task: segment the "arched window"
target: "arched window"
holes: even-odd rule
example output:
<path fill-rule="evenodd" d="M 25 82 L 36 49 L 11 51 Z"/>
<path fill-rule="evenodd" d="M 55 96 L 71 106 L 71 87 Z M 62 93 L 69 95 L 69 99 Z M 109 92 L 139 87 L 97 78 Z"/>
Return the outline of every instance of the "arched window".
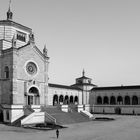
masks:
<path fill-rule="evenodd" d="M 118 104 L 123 104 L 123 98 L 120 96 L 118 96 L 117 101 Z"/>
<path fill-rule="evenodd" d="M 125 102 L 124 100 L 125 105 L 130 105 L 130 97 L 129 96 L 125 96 Z"/>
<path fill-rule="evenodd" d="M 133 96 L 132 99 L 132 105 L 138 105 L 138 97 L 137 96 Z"/>
<path fill-rule="evenodd" d="M 6 65 L 4 70 L 5 74 L 5 77 L 6 79 L 9 78 L 9 67 L 7 66 Z"/>
<path fill-rule="evenodd" d="M 107 96 L 105 96 L 103 100 L 104 105 L 105 104 L 109 104 L 109 100 Z"/>
<path fill-rule="evenodd" d="M 115 105 L 116 104 L 116 100 L 114 96 L 111 96 L 110 99 L 110 103 L 111 105 Z"/>
<path fill-rule="evenodd" d="M 102 99 L 99 95 L 97 98 L 97 104 L 102 104 Z"/>

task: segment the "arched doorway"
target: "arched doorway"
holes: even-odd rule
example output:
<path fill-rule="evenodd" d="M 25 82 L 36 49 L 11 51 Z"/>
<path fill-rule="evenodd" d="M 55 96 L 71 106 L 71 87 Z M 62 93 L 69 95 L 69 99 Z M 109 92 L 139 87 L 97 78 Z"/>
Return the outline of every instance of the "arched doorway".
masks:
<path fill-rule="evenodd" d="M 98 96 L 97 99 L 97 104 L 102 104 L 102 100 L 101 96 Z"/>
<path fill-rule="evenodd" d="M 130 105 L 130 97 L 129 96 L 125 96 L 125 102 L 124 100 L 125 105 Z"/>
<path fill-rule="evenodd" d="M 123 102 L 123 98 L 120 96 L 118 96 L 117 100 L 117 104 L 121 104 L 122 106 Z"/>
<path fill-rule="evenodd" d="M 53 98 L 53 105 L 57 105 L 58 103 L 58 95 L 54 95 Z"/>
<path fill-rule="evenodd" d="M 69 104 L 69 99 L 68 95 L 66 95 L 64 101 L 65 104 Z"/>
<path fill-rule="evenodd" d="M 63 95 L 60 95 L 59 98 L 59 102 L 62 106 L 63 103 L 63 99 L 64 101 Z"/>
<path fill-rule="evenodd" d="M 39 105 L 40 103 L 39 91 L 38 90 L 36 87 L 31 87 L 28 92 L 27 97 L 27 105 Z"/>
<path fill-rule="evenodd" d="M 132 99 L 132 105 L 138 105 L 138 97 L 137 96 L 133 96 Z"/>
<path fill-rule="evenodd" d="M 105 104 L 109 104 L 109 100 L 107 96 L 105 96 L 103 100 L 104 105 Z"/>
<path fill-rule="evenodd" d="M 111 96 L 110 100 L 110 104 L 113 105 L 117 104 L 116 103 L 116 98 L 113 96 Z"/>
<path fill-rule="evenodd" d="M 116 107 L 115 110 L 116 115 L 117 114 L 121 114 L 121 108 L 120 107 Z"/>
<path fill-rule="evenodd" d="M 73 96 L 70 96 L 70 104 L 73 104 Z"/>
<path fill-rule="evenodd" d="M 75 96 L 74 101 L 75 104 L 78 104 L 79 100 L 78 102 L 78 96 Z"/>

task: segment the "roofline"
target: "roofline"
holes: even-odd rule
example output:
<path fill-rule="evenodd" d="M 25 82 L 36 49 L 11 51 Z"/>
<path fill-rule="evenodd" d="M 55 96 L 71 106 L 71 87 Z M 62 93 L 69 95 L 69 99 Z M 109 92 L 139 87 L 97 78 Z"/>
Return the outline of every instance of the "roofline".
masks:
<path fill-rule="evenodd" d="M 40 55 L 43 59 L 45 59 L 49 60 L 49 57 L 45 57 L 39 48 L 35 45 L 33 45 L 33 47 Z M 31 44 L 29 43 L 26 44 L 16 49 L 18 49 L 19 50 Z"/>
<path fill-rule="evenodd" d="M 79 88 L 65 85 L 54 84 L 50 83 L 48 85 L 49 87 L 62 88 L 74 90 L 80 90 L 81 92 L 81 89 Z"/>
<path fill-rule="evenodd" d="M 97 85 L 86 83 L 81 83 L 83 84 L 78 83 L 76 84 L 70 85 L 73 86 L 77 86 L 82 85 L 80 86 L 86 85 L 93 86 L 97 86 Z"/>
<path fill-rule="evenodd" d="M 131 85 L 129 86 L 118 86 L 104 87 L 95 87 L 91 90 L 93 91 L 102 90 L 119 90 L 132 89 L 140 89 L 140 85 Z"/>
<path fill-rule="evenodd" d="M 9 26 L 17 27 L 21 29 L 25 30 L 29 32 L 32 32 L 32 29 L 26 26 L 20 24 L 16 22 L 9 20 L 0 20 L 0 25 Z"/>

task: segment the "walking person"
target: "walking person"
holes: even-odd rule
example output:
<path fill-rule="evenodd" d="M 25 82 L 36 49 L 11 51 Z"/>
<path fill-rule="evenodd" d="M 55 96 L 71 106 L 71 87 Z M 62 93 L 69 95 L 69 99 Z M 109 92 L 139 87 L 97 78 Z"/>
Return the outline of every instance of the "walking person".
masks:
<path fill-rule="evenodd" d="M 57 128 L 56 132 L 57 140 L 59 136 L 59 130 Z"/>

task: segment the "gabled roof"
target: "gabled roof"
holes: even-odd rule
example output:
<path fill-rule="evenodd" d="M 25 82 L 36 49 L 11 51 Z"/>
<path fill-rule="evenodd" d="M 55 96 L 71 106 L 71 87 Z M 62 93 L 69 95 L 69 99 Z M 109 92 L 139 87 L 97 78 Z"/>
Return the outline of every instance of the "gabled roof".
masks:
<path fill-rule="evenodd" d="M 131 89 L 129 90 L 134 89 L 140 89 L 140 85 L 133 85 L 129 86 L 119 86 L 105 87 L 95 87 L 91 90 L 93 91 L 97 91 L 100 90 L 98 91 L 105 90 L 120 90 Z"/>
<path fill-rule="evenodd" d="M 39 48 L 38 50 L 38 48 L 35 44 L 33 47 L 40 56 L 44 59 L 45 57 L 42 52 L 41 52 Z M 31 45 L 28 43 L 27 44 L 16 49 L 19 49 L 17 50 L 24 49 L 22 48 L 29 46 L 27 45 Z M 49 59 L 49 57 L 47 57 L 45 58 Z"/>
<path fill-rule="evenodd" d="M 74 90 L 82 90 L 79 88 L 65 85 L 54 84 L 50 83 L 49 84 L 48 83 L 49 87 L 61 88 Z"/>

